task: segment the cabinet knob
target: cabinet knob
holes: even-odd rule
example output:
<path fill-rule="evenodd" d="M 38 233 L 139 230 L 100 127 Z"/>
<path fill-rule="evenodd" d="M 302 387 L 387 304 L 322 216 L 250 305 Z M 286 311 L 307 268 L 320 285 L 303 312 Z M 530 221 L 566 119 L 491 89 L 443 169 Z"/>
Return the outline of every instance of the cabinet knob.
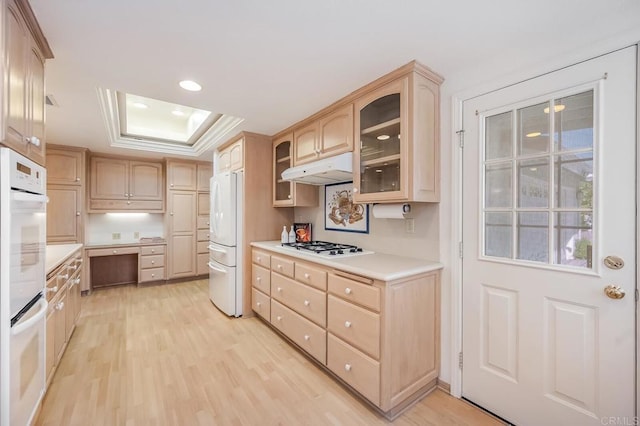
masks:
<path fill-rule="evenodd" d="M 174 184 L 172 183 L 171 182 L 170 187 L 174 187 Z"/>
<path fill-rule="evenodd" d="M 117 250 L 113 250 L 113 254 L 117 254 Z"/>
<path fill-rule="evenodd" d="M 344 291 L 345 291 L 345 294 L 349 295 L 350 293 L 351 295 L 352 291 L 348 286 Z"/>
<path fill-rule="evenodd" d="M 151 277 L 154 278 L 155 276 L 154 272 L 153 274 L 152 272 Z"/>
<path fill-rule="evenodd" d="M 305 306 L 309 306 L 310 304 L 311 303 L 307 300 L 305 300 L 304 303 Z"/>
<path fill-rule="evenodd" d="M 281 321 L 282 319 L 282 317 L 280 316 L 278 316 L 276 317 L 277 321 Z"/>
<path fill-rule="evenodd" d="M 174 216 L 174 213 L 172 212 L 171 211 L 170 216 Z"/>
<path fill-rule="evenodd" d="M 58 278 L 63 279 L 65 280 L 69 278 L 69 274 L 68 273 L 64 275 L 59 275 Z"/>
<path fill-rule="evenodd" d="M 127 201 L 127 205 L 130 205 L 132 203 L 129 201 Z"/>
<path fill-rule="evenodd" d="M 76 285 L 80 284 L 80 280 L 81 282 L 80 278 L 76 278 L 75 283 Z"/>
<path fill-rule="evenodd" d="M 345 371 L 349 372 L 350 371 L 352 367 L 351 364 L 346 363 L 344 367 Z"/>
<path fill-rule="evenodd" d="M 261 302 L 257 302 L 256 305 L 258 307 L 262 306 L 261 305 Z"/>
<path fill-rule="evenodd" d="M 78 211 L 76 212 L 76 216 L 80 216 L 81 213 Z"/>
<path fill-rule="evenodd" d="M 356 187 L 354 187 L 353 190 L 354 193 L 357 193 L 358 192 L 358 188 Z"/>
<path fill-rule="evenodd" d="M 151 249 L 151 253 L 155 253 L 155 249 Z"/>
<path fill-rule="evenodd" d="M 305 273 L 304 276 L 305 279 L 309 279 L 310 277 L 309 273 Z"/>
<path fill-rule="evenodd" d="M 54 293 L 56 293 L 58 290 L 58 286 L 55 286 L 51 288 L 47 288 L 47 292 Z"/>
<path fill-rule="evenodd" d="M 257 258 L 258 263 L 259 262 L 261 262 L 261 258 L 259 255 Z"/>
<path fill-rule="evenodd" d="M 277 292 L 281 292 L 282 290 L 281 286 L 280 288 L 279 286 L 277 289 Z"/>
<path fill-rule="evenodd" d="M 42 144 L 41 143 L 40 139 L 35 136 L 31 136 L 33 137 L 25 137 L 25 142 L 28 143 L 29 143 L 37 147 L 38 147 Z"/>
<path fill-rule="evenodd" d="M 350 321 L 345 321 L 344 325 L 346 328 L 350 328 L 352 324 Z"/>
<path fill-rule="evenodd" d="M 78 182 L 80 182 L 81 178 L 80 180 L 80 177 L 76 177 L 75 181 Z"/>
<path fill-rule="evenodd" d="M 308 335 L 304 335 L 304 339 L 305 341 L 309 341 L 310 340 L 310 336 Z"/>
<path fill-rule="evenodd" d="M 258 282 L 262 281 L 261 280 L 261 277 L 257 277 L 256 280 Z"/>
<path fill-rule="evenodd" d="M 291 199 L 291 194 L 287 195 L 287 198 L 290 199 Z"/>
<path fill-rule="evenodd" d="M 64 302 L 60 302 L 55 306 L 56 310 L 60 311 L 61 310 L 64 308 Z"/>
<path fill-rule="evenodd" d="M 155 264 L 155 261 L 152 260 L 151 263 L 152 265 Z"/>
<path fill-rule="evenodd" d="M 282 265 L 278 264 L 277 267 L 277 269 L 282 269 Z"/>

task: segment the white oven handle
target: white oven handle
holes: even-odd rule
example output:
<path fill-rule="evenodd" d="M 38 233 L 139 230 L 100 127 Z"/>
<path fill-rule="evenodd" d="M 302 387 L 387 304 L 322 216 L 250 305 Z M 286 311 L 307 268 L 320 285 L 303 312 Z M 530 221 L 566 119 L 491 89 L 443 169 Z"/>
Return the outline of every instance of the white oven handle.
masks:
<path fill-rule="evenodd" d="M 208 264 L 209 268 L 210 268 L 221 273 L 226 274 L 227 274 L 227 271 L 223 269 L 215 267 L 211 262 L 208 262 Z"/>
<path fill-rule="evenodd" d="M 49 198 L 45 195 L 33 194 L 17 191 L 12 191 L 11 198 L 16 201 L 33 202 L 47 203 Z"/>
<path fill-rule="evenodd" d="M 45 315 L 47 311 L 48 307 L 48 303 L 45 297 L 42 297 L 38 303 L 40 307 L 40 311 L 27 320 L 11 328 L 11 333 L 15 336 L 25 331 L 33 326 L 42 319 Z"/>

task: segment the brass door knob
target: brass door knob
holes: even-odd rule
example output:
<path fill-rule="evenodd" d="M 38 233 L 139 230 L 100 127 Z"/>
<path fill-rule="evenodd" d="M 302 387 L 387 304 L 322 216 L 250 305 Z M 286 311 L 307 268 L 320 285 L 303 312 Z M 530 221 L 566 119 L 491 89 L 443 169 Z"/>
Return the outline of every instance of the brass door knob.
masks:
<path fill-rule="evenodd" d="M 610 298 L 615 299 L 623 299 L 626 293 L 621 287 L 613 285 L 608 285 L 604 290 L 605 294 Z"/>

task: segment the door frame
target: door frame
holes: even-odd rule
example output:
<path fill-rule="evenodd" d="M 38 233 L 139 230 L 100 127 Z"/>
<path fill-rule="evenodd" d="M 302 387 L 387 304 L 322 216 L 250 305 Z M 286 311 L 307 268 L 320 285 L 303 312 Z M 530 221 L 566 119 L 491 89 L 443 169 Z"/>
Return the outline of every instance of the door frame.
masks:
<path fill-rule="evenodd" d="M 501 83 L 483 87 L 479 90 L 455 93 L 451 97 L 451 122 L 450 137 L 452 149 L 450 166 L 451 174 L 451 202 L 452 220 L 450 230 L 452 241 L 450 253 L 451 265 L 450 312 L 451 335 L 450 346 L 450 395 L 461 399 L 462 393 L 462 371 L 459 367 L 460 360 L 459 355 L 462 351 L 462 294 L 463 262 L 459 255 L 463 234 L 463 151 L 459 143 L 459 132 L 463 127 L 463 103 L 477 97 L 545 75 L 567 67 L 571 66 L 629 47 L 636 46 L 637 51 L 636 80 L 636 119 L 635 132 L 636 146 L 640 147 L 640 42 L 635 42 L 607 50 L 603 53 L 588 55 L 585 60 L 573 61 L 569 64 L 555 63 L 551 70 L 535 72 L 522 78 L 504 82 L 509 80 L 500 79 Z M 636 303 L 636 351 L 635 355 L 636 363 L 635 379 L 636 385 L 636 415 L 640 407 L 639 373 L 640 369 L 640 303 Z M 640 215 L 636 215 L 636 273 L 635 292 L 637 295 L 640 282 Z M 636 207 L 637 211 L 640 203 L 640 186 L 638 182 L 640 175 L 640 149 L 636 149 Z M 629 294 L 628 297 L 635 297 L 635 294 Z"/>

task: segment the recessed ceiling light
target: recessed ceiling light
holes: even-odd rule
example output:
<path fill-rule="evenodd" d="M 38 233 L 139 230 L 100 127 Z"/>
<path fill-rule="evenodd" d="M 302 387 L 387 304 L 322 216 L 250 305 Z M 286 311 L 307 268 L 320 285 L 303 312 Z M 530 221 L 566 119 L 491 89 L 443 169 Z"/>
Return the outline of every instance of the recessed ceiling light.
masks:
<path fill-rule="evenodd" d="M 172 113 L 173 115 L 178 116 L 183 116 L 186 114 L 182 111 L 178 110 L 173 110 Z"/>
<path fill-rule="evenodd" d="M 559 104 L 558 105 L 554 105 L 554 112 L 558 112 L 563 111 L 566 107 L 565 105 Z M 550 109 L 551 108 L 547 107 L 543 109 L 544 113 L 549 114 Z"/>
<path fill-rule="evenodd" d="M 184 89 L 190 91 L 199 91 L 202 89 L 201 85 L 193 81 L 189 80 L 184 80 L 179 82 L 179 85 Z"/>
<path fill-rule="evenodd" d="M 541 135 L 541 132 L 534 132 L 526 134 L 527 139 L 528 138 L 531 138 L 536 137 Z"/>
<path fill-rule="evenodd" d="M 148 107 L 149 106 L 141 102 L 133 102 L 135 103 L 131 104 L 137 108 L 143 109 L 147 109 Z"/>
<path fill-rule="evenodd" d="M 377 135 L 377 139 L 383 141 L 383 140 L 387 140 L 391 137 L 389 135 L 383 134 L 378 136 Z"/>

